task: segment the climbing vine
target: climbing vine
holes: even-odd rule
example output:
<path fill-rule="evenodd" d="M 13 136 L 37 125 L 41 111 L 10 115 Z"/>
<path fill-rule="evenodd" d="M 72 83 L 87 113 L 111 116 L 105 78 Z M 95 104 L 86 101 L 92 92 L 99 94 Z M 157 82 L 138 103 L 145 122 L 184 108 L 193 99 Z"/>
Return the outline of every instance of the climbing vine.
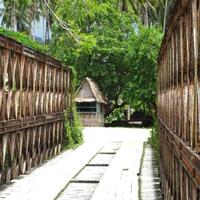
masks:
<path fill-rule="evenodd" d="M 72 107 L 71 107 L 64 112 L 65 119 L 64 128 L 65 126 L 64 143 L 64 147 L 67 148 L 73 147 L 77 145 L 82 143 L 83 141 L 83 135 L 82 133 L 83 127 L 80 120 L 78 113 L 77 113 L 75 104 L 73 104 Z"/>
<path fill-rule="evenodd" d="M 72 96 L 72 106 L 65 110 L 64 114 L 65 120 L 64 126 L 65 128 L 64 143 L 64 147 L 68 148 L 76 146 L 82 143 L 83 141 L 83 136 L 82 132 L 83 128 L 80 118 L 80 117 L 77 111 L 75 102 L 73 97 L 74 97 L 76 81 L 76 73 L 75 69 L 71 68 L 72 71 L 71 76 L 72 79 L 71 84 L 70 93 Z"/>

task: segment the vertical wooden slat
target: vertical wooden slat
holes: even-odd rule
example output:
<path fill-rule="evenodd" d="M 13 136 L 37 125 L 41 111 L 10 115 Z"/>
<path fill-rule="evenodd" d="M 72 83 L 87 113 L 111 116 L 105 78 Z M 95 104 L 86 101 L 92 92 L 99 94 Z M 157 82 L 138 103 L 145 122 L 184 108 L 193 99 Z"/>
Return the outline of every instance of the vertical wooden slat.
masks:
<path fill-rule="evenodd" d="M 72 83 L 66 79 L 70 79 L 67 69 L 62 69 L 62 66 L 57 61 L 51 60 L 49 61 L 46 56 L 41 57 L 32 50 L 27 50 L 21 45 L 17 44 L 18 48 L 12 47 L 13 39 L 9 46 L 9 50 L 6 45 L 0 47 L 0 117 L 0 185 L 4 184 L 12 179 L 43 162 L 45 160 L 59 153 L 62 148 L 63 138 L 63 119 L 62 112 L 67 108 L 68 94 L 67 88 Z"/>
<path fill-rule="evenodd" d="M 5 160 L 7 151 L 7 147 L 8 135 L 7 134 L 3 136 L 2 137 L 2 168 L 3 172 L 5 168 Z"/>
<path fill-rule="evenodd" d="M 198 76 L 197 72 L 198 60 L 198 48 L 197 31 L 197 0 L 193 0 L 192 3 L 192 14 L 193 30 L 193 34 L 194 58 L 194 102 L 193 121 L 192 141 L 192 148 L 196 148 L 195 147 L 197 143 L 197 132 L 198 134 L 197 127 L 197 112 L 198 94 Z"/>
<path fill-rule="evenodd" d="M 159 134 L 160 132 L 161 170 L 162 183 L 164 195 L 164 199 L 178 199 L 182 200 L 195 199 L 200 199 L 199 195 L 200 181 L 199 182 L 200 173 L 199 166 L 197 166 L 200 161 L 200 112 L 200 90 L 199 86 L 200 74 L 200 55 L 199 51 L 200 41 L 199 37 L 200 31 L 200 2 L 197 0 L 183 0 L 176 4 L 176 8 L 170 18 L 171 22 L 165 34 L 159 57 L 158 64 L 158 113 L 160 125 Z"/>
<path fill-rule="evenodd" d="M 3 59 L 3 86 L 4 90 L 8 91 L 6 90 L 8 90 L 7 84 L 8 80 L 8 68 L 9 56 L 10 52 L 9 51 L 5 49 L 4 51 L 3 49 L 2 59 L 3 57 L 2 61 Z"/>

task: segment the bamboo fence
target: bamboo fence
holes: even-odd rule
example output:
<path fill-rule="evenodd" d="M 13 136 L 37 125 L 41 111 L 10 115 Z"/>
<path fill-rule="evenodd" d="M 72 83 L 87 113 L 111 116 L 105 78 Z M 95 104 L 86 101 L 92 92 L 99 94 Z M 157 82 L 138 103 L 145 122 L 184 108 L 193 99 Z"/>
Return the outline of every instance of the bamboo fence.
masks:
<path fill-rule="evenodd" d="M 191 200 L 200 199 L 200 47 L 200 0 L 178 0 L 170 17 L 158 59 L 158 111 L 159 125 L 161 157 L 161 169 L 162 187 L 164 195 L 164 199 Z"/>
<path fill-rule="evenodd" d="M 48 159 L 57 154 L 61 151 L 63 139 L 63 111 L 70 106 L 71 102 L 70 90 L 71 88 L 71 71 L 69 68 L 63 67 L 60 62 L 4 36 L 0 35 L 0 185 L 7 183 L 12 179 L 36 166 L 41 164 L 43 161 Z"/>

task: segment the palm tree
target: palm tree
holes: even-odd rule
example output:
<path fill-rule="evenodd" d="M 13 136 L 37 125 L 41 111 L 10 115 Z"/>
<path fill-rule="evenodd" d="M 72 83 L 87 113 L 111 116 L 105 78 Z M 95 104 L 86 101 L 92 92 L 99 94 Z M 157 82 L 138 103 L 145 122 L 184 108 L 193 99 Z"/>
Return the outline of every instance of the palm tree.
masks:
<path fill-rule="evenodd" d="M 123 12 L 128 12 L 132 10 L 141 20 L 141 21 L 144 25 L 149 26 L 151 18 L 152 13 L 156 12 L 155 11 L 155 6 L 157 2 L 157 0 L 118 0 L 117 5 L 118 3 L 118 8 Z"/>
<path fill-rule="evenodd" d="M 150 26 L 151 24 L 158 25 L 163 27 L 163 31 L 165 29 L 166 23 L 169 13 L 173 7 L 176 1 L 172 0 L 118 0 L 117 2 L 117 6 L 121 11 L 126 12 L 134 11 L 135 14 L 140 18 L 142 23 L 147 26 Z"/>
<path fill-rule="evenodd" d="M 16 1 L 14 0 L 4 0 L 3 2 L 4 4 L 4 8 L 1 9 L 1 14 L 0 14 L 2 18 L 2 25 L 6 27 L 6 28 L 10 28 L 15 31 L 17 31 L 16 28 L 17 30 L 16 15 Z"/>
<path fill-rule="evenodd" d="M 29 8 L 29 29 L 30 33 L 29 33 L 33 38 L 34 40 L 35 38 L 35 27 L 36 21 L 37 23 L 40 19 L 42 6 L 42 1 L 40 0 L 33 0 L 30 5 Z"/>
<path fill-rule="evenodd" d="M 44 36 L 45 35 L 44 41 L 45 39 L 45 44 L 47 44 L 49 42 L 50 38 L 51 26 L 53 22 L 53 18 L 51 14 L 49 9 L 46 6 L 44 2 L 43 3 L 41 11 L 41 14 L 43 18 L 43 25 L 45 28 Z M 53 11 L 55 8 L 56 3 L 55 0 L 46 0 L 50 6 Z"/>
<path fill-rule="evenodd" d="M 153 20 L 157 23 L 162 26 L 163 30 L 164 31 L 165 31 L 166 23 L 167 20 L 170 12 L 174 6 L 174 5 L 176 1 L 172 0 L 161 0 L 157 2 L 156 9 L 156 15 L 155 15 Z"/>
<path fill-rule="evenodd" d="M 2 25 L 6 27 L 7 28 L 11 28 L 13 31 L 28 32 L 28 19 L 27 12 L 29 5 L 29 1 L 27 0 L 3 0 L 4 7 L 1 11 L 0 15 L 2 18 Z"/>

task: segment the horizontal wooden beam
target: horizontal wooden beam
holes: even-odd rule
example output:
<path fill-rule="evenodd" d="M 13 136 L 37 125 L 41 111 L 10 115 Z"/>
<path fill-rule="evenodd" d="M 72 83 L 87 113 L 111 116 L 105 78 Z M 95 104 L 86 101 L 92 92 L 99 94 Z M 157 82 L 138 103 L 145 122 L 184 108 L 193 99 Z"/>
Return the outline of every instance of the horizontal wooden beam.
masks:
<path fill-rule="evenodd" d="M 26 129 L 35 127 L 39 126 L 43 126 L 54 122 L 62 121 L 64 120 L 64 116 L 63 112 L 59 113 L 55 113 L 54 115 L 43 115 L 35 117 L 26 118 L 18 120 L 1 121 L 0 124 L 0 135 L 14 132 L 19 131 Z"/>
<path fill-rule="evenodd" d="M 175 134 L 173 132 L 164 122 L 158 114 L 158 118 L 161 125 L 164 131 L 162 131 L 159 133 L 163 135 L 161 136 L 164 136 L 165 140 L 172 151 L 182 165 L 186 170 L 192 179 L 197 185 L 200 189 L 200 157 L 199 152 L 197 152 L 193 151 L 191 147 L 190 147 L 186 144 Z"/>

